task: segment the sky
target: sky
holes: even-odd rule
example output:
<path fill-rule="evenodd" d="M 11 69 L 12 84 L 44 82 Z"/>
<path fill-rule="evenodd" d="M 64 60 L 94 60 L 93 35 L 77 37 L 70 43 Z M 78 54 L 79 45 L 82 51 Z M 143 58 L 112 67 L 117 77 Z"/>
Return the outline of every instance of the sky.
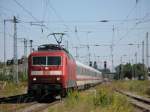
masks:
<path fill-rule="evenodd" d="M 146 32 L 150 33 L 150 0 L 0 0 L 0 46 L 1 50 L 0 55 L 0 61 L 4 61 L 4 20 L 12 19 L 14 15 L 18 19 L 19 23 L 17 23 L 17 34 L 18 42 L 17 40 L 18 51 L 17 49 L 18 58 L 21 58 L 24 54 L 23 42 L 21 38 L 25 38 L 29 40 L 33 40 L 33 46 L 36 50 L 40 44 L 56 43 L 56 42 L 53 36 L 48 36 L 49 34 L 54 33 L 66 33 L 63 37 L 62 45 L 67 46 L 68 41 L 68 49 L 73 56 L 78 58 L 76 59 L 86 64 L 87 64 L 89 59 L 88 55 L 90 54 L 90 61 L 97 61 L 99 68 L 103 68 L 103 62 L 107 60 L 107 66 L 111 69 L 113 69 L 112 64 L 112 55 L 113 53 L 114 67 L 121 63 L 121 58 L 123 64 L 128 62 L 133 63 L 137 63 L 142 62 L 142 41 L 146 42 Z M 7 21 L 5 26 L 6 30 L 6 59 L 13 59 L 13 37 L 14 29 L 12 21 Z M 106 22 L 102 22 L 102 20 L 107 20 Z M 148 42 L 150 44 L 150 38 Z M 28 49 L 28 55 L 29 53 L 29 47 Z M 135 54 L 137 53 L 137 59 Z M 30 24 L 33 23 L 33 25 Z"/>

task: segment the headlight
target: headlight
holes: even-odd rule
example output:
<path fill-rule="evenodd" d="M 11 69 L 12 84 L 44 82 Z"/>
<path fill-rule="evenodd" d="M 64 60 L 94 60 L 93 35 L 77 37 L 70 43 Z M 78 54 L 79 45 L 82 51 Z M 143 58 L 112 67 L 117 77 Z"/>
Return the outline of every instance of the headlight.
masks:
<path fill-rule="evenodd" d="M 36 81 L 36 78 L 34 76 L 33 81 Z"/>
<path fill-rule="evenodd" d="M 57 81 L 60 81 L 60 77 L 57 77 Z"/>

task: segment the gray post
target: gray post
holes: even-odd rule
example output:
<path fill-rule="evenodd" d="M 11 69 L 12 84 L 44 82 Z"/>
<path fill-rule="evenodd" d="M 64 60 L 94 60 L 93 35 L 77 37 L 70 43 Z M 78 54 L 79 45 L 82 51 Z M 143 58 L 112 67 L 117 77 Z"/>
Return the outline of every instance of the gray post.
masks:
<path fill-rule="evenodd" d="M 31 54 L 33 49 L 32 46 L 33 40 L 30 40 L 30 52 Z"/>
<path fill-rule="evenodd" d="M 123 75 L 123 64 L 122 57 L 123 59 L 122 55 L 120 60 L 121 62 L 121 66 L 120 77 L 118 74 L 118 79 L 122 79 Z"/>
<path fill-rule="evenodd" d="M 142 63 L 144 66 L 144 41 L 142 41 Z"/>
<path fill-rule="evenodd" d="M 132 60 L 132 66 L 131 64 L 132 70 L 132 78 L 130 79 L 134 80 L 134 70 L 133 66 L 134 64 L 134 60 L 132 58 L 131 62 Z"/>
<path fill-rule="evenodd" d="M 27 39 L 24 38 L 24 72 L 26 76 L 27 70 Z"/>
<path fill-rule="evenodd" d="M 137 52 L 135 52 L 135 64 L 137 64 Z"/>
<path fill-rule="evenodd" d="M 18 80 L 18 66 L 17 53 L 17 25 L 16 27 L 17 20 L 15 16 L 14 16 L 13 20 L 14 24 L 14 58 L 13 56 L 14 64 L 14 74 L 16 81 L 15 79 L 16 83 L 20 82 Z"/>
<path fill-rule="evenodd" d="M 4 20 L 4 76 L 6 73 L 6 37 L 5 26 L 6 20 Z"/>
<path fill-rule="evenodd" d="M 91 56 L 90 51 L 90 47 L 91 46 L 87 45 L 88 55 L 88 62 L 90 66 Z"/>
<path fill-rule="evenodd" d="M 69 52 L 69 44 L 67 39 L 65 42 L 65 47 Z"/>
<path fill-rule="evenodd" d="M 27 39 L 24 38 L 24 42 L 23 40 L 24 44 L 24 57 L 27 57 Z"/>
<path fill-rule="evenodd" d="M 134 68 L 133 75 L 134 73 L 133 78 L 136 79 L 137 74 L 135 69 L 133 65 L 132 66 L 133 70 Z M 137 64 L 137 52 L 135 52 L 135 64 Z"/>
<path fill-rule="evenodd" d="M 79 57 L 78 54 L 78 48 L 80 47 L 75 46 L 77 47 L 74 47 L 76 51 L 76 57 L 75 55 L 77 61 Z"/>
<path fill-rule="evenodd" d="M 112 31 L 113 31 L 112 39 L 111 52 L 112 64 L 112 72 L 114 72 L 114 57 L 113 53 L 114 47 L 114 41 L 115 31 L 114 24 L 113 27 Z"/>
<path fill-rule="evenodd" d="M 146 63 L 147 69 L 149 66 L 149 51 L 148 38 L 148 31 L 146 34 Z"/>

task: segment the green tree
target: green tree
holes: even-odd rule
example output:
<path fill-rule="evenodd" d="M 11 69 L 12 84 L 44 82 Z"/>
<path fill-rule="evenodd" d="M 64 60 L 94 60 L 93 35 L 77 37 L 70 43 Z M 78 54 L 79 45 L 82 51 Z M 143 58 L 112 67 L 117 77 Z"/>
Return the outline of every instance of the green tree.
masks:
<path fill-rule="evenodd" d="M 148 70 L 145 66 L 145 65 L 138 63 L 140 64 L 136 64 L 132 65 L 129 63 L 128 63 L 124 65 L 119 64 L 121 65 L 119 65 L 115 68 L 116 70 L 116 74 L 114 78 L 117 79 L 124 79 L 126 77 L 130 79 L 134 78 L 133 77 L 140 80 L 143 79 L 147 79 L 148 71 Z"/>
<path fill-rule="evenodd" d="M 147 79 L 147 77 L 148 73 L 147 75 L 148 70 L 145 65 L 138 63 L 140 64 L 135 64 L 133 65 L 134 73 L 134 77 L 140 79 L 140 80 L 143 79 Z"/>
<path fill-rule="evenodd" d="M 121 71 L 121 67 L 122 65 L 121 64 L 119 65 L 115 68 L 116 72 L 115 76 L 114 74 L 114 79 L 118 79 L 116 80 L 120 79 Z"/>
<path fill-rule="evenodd" d="M 133 71 L 132 65 L 129 63 L 125 64 L 122 68 L 123 69 L 122 72 L 123 70 L 122 77 L 123 78 L 128 77 L 126 78 L 132 79 L 132 73 L 133 75 L 132 69 Z"/>

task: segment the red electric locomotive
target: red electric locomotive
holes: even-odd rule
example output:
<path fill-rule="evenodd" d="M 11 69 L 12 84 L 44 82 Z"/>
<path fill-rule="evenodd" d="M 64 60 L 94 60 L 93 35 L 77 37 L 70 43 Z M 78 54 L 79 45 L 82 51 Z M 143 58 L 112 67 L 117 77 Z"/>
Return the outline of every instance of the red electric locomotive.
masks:
<path fill-rule="evenodd" d="M 71 55 L 63 48 L 57 45 L 49 44 L 51 45 L 41 45 L 38 49 L 38 51 L 36 51 L 30 54 L 28 61 L 28 78 L 29 76 L 28 85 L 28 93 L 37 94 L 37 93 L 42 94 L 42 93 L 47 94 L 47 93 L 50 94 L 56 95 L 58 94 L 65 95 L 67 88 L 73 88 L 77 86 L 76 83 L 76 66 L 75 61 Z"/>
<path fill-rule="evenodd" d="M 101 82 L 102 80 L 102 76 L 101 72 L 98 71 L 93 68 L 80 63 L 74 60 L 72 56 L 70 55 L 68 51 L 61 47 L 62 46 L 51 44 L 47 44 L 49 45 L 42 45 L 37 49 L 39 50 L 32 53 L 31 53 L 28 59 L 28 78 L 29 76 L 28 85 L 28 93 L 37 94 L 50 94 L 54 96 L 56 95 L 60 95 L 65 96 L 66 93 L 68 89 L 73 88 L 81 88 L 79 89 L 89 86 L 94 85 Z"/>

